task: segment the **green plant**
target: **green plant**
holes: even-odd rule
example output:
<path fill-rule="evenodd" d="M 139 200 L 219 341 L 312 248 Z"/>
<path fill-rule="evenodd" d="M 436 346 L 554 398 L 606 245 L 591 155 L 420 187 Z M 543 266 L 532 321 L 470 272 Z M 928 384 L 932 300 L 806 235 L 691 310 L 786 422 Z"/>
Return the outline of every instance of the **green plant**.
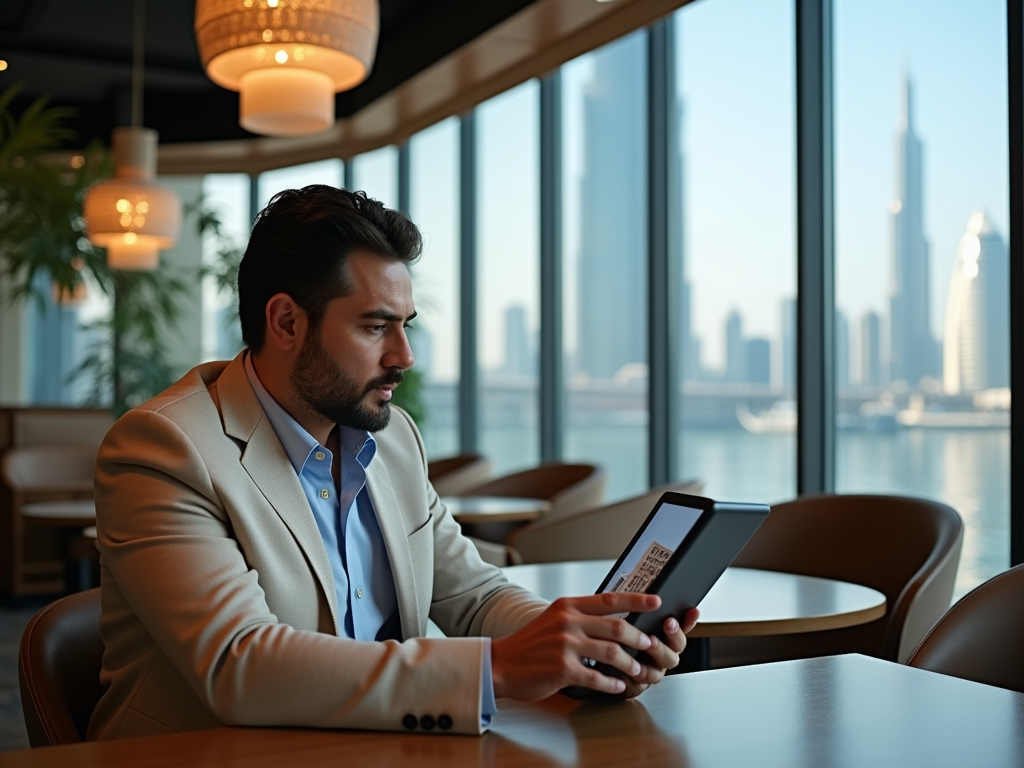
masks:
<path fill-rule="evenodd" d="M 64 124 L 72 110 L 47 106 L 46 97 L 38 98 L 18 116 L 10 108 L 21 87 L 16 84 L 0 94 L 0 270 L 7 284 L 6 301 L 36 301 L 45 308 L 45 297 L 38 288 L 38 274 L 48 275 L 56 291 L 70 295 L 84 280 L 111 298 L 113 308 L 110 317 L 93 324 L 103 340 L 94 345 L 71 377 L 89 376 L 92 403 L 110 402 L 116 415 L 162 390 L 172 381 L 161 338 L 161 329 L 173 325 L 178 316 L 177 301 L 187 287 L 185 281 L 164 267 L 153 273 L 122 272 L 108 268 L 104 250 L 94 247 L 86 238 L 81 206 L 88 187 L 111 173 L 112 167 L 108 154 L 96 144 L 66 162 L 52 153 L 75 136 Z"/>

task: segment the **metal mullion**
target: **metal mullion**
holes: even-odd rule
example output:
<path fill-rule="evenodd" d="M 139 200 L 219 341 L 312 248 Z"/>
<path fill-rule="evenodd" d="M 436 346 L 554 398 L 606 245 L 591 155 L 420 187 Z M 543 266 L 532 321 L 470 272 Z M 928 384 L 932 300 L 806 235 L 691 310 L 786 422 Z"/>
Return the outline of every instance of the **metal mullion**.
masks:
<path fill-rule="evenodd" d="M 1024 428 L 1017 427 L 1024 424 L 1024 399 L 1016 396 L 1018 387 L 1024 392 L 1024 280 L 1024 249 L 1017 244 L 1024 242 L 1024 3 L 1020 0 L 1007 0 L 1008 41 L 1009 210 L 1010 353 L 1011 391 L 1015 396 L 1011 399 L 1010 453 L 1010 565 L 1017 565 L 1024 562 L 1024 480 L 1017 480 L 1024 477 Z"/>
<path fill-rule="evenodd" d="M 672 129 L 675 93 L 673 62 L 674 30 L 672 17 L 667 17 L 648 28 L 647 174 L 648 178 L 648 355 L 649 387 L 648 398 L 649 418 L 648 433 L 649 443 L 648 472 L 650 486 L 669 483 L 678 474 L 679 372 L 678 273 L 680 265 L 671 258 L 670 225 L 671 186 L 670 144 L 677 136 Z"/>
<path fill-rule="evenodd" d="M 542 78 L 540 88 L 540 390 L 540 452 L 542 461 L 559 461 L 563 456 L 565 398 L 563 356 L 563 316 L 562 191 L 562 121 L 561 72 L 557 70 Z"/>
<path fill-rule="evenodd" d="M 249 174 L 249 193 L 248 198 L 249 216 L 250 230 L 255 220 L 256 216 L 260 211 L 258 190 L 259 174 Z"/>
<path fill-rule="evenodd" d="M 460 122 L 460 188 L 459 192 L 460 224 L 460 347 L 459 414 L 459 446 L 462 453 L 477 452 L 479 444 L 479 392 L 477 314 L 477 233 L 476 143 L 475 114 L 472 110 L 462 116 Z"/>
<path fill-rule="evenodd" d="M 796 0 L 797 140 L 798 291 L 797 296 L 797 493 L 828 492 L 834 490 L 835 460 L 834 323 L 833 141 L 832 58 L 832 0 Z"/>
<path fill-rule="evenodd" d="M 397 146 L 398 156 L 398 209 L 407 216 L 411 216 L 410 212 L 411 204 L 410 171 L 410 150 L 408 141 L 403 141 Z"/>
<path fill-rule="evenodd" d="M 355 184 L 354 175 L 354 158 L 343 159 L 343 183 L 345 190 L 354 191 Z"/>

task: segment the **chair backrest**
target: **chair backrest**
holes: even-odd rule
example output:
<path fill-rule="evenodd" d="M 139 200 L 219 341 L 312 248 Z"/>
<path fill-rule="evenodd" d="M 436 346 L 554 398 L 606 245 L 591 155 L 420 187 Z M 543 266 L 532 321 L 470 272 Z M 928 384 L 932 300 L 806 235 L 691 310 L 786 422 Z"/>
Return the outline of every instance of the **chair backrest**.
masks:
<path fill-rule="evenodd" d="M 0 459 L 0 476 L 5 484 L 13 490 L 59 490 L 64 487 L 87 485 L 91 487 L 98 449 L 94 446 L 76 445 L 41 445 L 37 446 L 9 448 Z"/>
<path fill-rule="evenodd" d="M 922 637 L 946 611 L 950 602 L 962 543 L 963 524 L 958 514 L 949 506 L 924 499 L 875 495 L 821 495 L 810 495 L 772 507 L 771 514 L 734 561 L 734 565 L 835 579 L 865 585 L 885 594 L 888 606 L 884 617 L 859 627 L 775 638 L 797 657 L 858 652 L 894 661 L 907 659 Z"/>
<path fill-rule="evenodd" d="M 603 500 L 606 478 L 605 471 L 596 465 L 550 463 L 498 478 L 472 488 L 460 495 L 521 497 L 546 499 L 552 505 L 546 517 L 552 518 L 599 506 Z"/>
<path fill-rule="evenodd" d="M 618 558 L 663 493 L 667 491 L 695 494 L 700 494 L 704 485 L 698 481 L 688 481 L 659 487 L 634 497 L 610 505 L 576 512 L 553 518 L 549 517 L 529 524 L 510 534 L 506 543 L 518 552 L 524 563 L 531 563 Z"/>
<path fill-rule="evenodd" d="M 491 469 L 491 462 L 480 454 L 464 454 L 456 456 L 428 461 L 428 478 L 439 496 L 449 496 L 458 495 L 471 488 L 479 485 L 489 480 Z"/>
<path fill-rule="evenodd" d="M 23 710 L 30 742 L 33 747 L 73 743 L 84 740 L 90 717 L 103 692 L 100 680 L 100 673 L 104 648 L 100 633 L 100 592 L 98 588 L 65 597 L 41 609 L 29 622 L 22 637 L 18 664 Z"/>
<path fill-rule="evenodd" d="M 939 622 L 924 639 L 907 662 L 911 666 L 1024 693 L 1024 656 L 1021 652 L 1021 639 L 1024 635 L 1024 566 L 1017 566 L 987 581 L 961 599 Z"/>

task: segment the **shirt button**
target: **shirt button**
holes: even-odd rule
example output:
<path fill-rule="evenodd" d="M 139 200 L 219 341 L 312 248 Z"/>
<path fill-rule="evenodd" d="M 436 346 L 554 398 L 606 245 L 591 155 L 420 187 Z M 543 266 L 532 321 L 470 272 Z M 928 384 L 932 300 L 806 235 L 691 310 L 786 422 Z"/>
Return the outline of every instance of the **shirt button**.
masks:
<path fill-rule="evenodd" d="M 322 489 L 320 493 L 322 499 L 327 499 L 330 497 L 330 493 L 328 489 Z"/>
<path fill-rule="evenodd" d="M 361 588 L 357 588 L 356 593 L 355 592 L 357 599 L 361 599 L 363 596 L 363 592 Z"/>
<path fill-rule="evenodd" d="M 326 458 L 326 454 L 324 452 L 318 451 L 314 454 L 315 459 L 321 461 L 325 459 Z"/>

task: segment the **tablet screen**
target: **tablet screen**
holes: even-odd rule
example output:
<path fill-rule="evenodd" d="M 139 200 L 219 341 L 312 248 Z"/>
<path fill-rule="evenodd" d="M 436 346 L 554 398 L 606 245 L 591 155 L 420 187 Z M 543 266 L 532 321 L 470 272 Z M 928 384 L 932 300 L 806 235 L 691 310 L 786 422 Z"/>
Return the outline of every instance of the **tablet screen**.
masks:
<path fill-rule="evenodd" d="M 700 509 L 665 503 L 659 509 L 623 560 L 618 572 L 609 581 L 603 592 L 645 592 L 692 529 L 702 513 Z"/>

